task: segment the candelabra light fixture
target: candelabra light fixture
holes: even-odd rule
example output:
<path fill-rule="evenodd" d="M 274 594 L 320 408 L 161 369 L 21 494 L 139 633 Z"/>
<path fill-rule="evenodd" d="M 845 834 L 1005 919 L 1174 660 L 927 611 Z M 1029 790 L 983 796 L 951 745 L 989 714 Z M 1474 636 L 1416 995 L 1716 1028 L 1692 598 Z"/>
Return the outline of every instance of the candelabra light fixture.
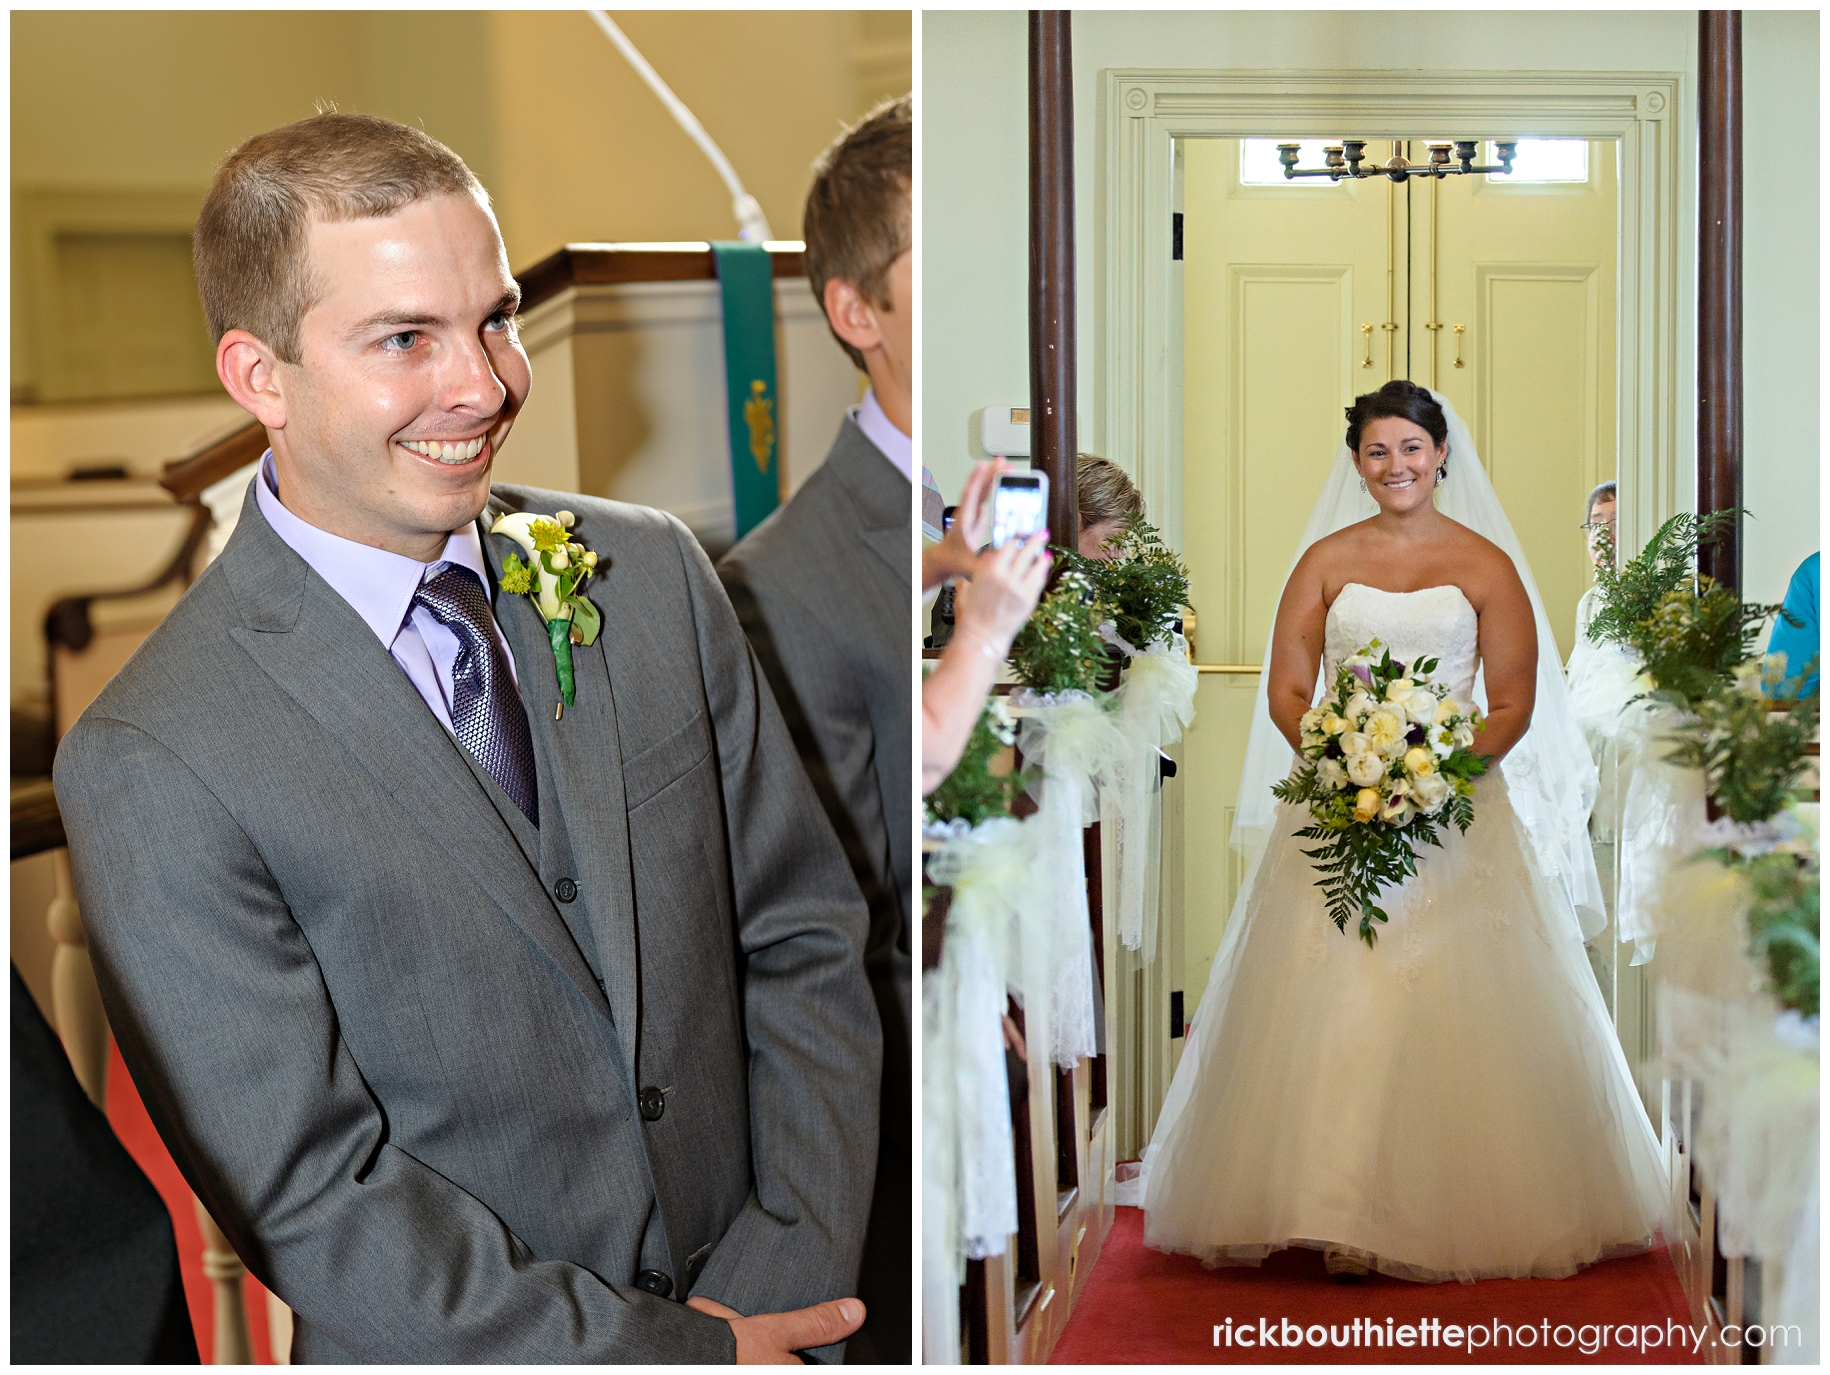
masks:
<path fill-rule="evenodd" d="M 1344 178 L 1360 179 L 1384 175 L 1399 184 L 1413 177 L 1440 178 L 1450 175 L 1477 174 L 1510 175 L 1518 139 L 1495 141 L 1500 166 L 1475 166 L 1479 143 L 1478 139 L 1428 144 L 1429 162 L 1413 164 L 1396 151 L 1386 163 L 1365 164 L 1366 140 L 1344 139 L 1341 144 L 1325 146 L 1326 167 L 1299 170 L 1300 143 L 1280 143 L 1276 146 L 1286 179 L 1326 176 L 1337 182 Z"/>

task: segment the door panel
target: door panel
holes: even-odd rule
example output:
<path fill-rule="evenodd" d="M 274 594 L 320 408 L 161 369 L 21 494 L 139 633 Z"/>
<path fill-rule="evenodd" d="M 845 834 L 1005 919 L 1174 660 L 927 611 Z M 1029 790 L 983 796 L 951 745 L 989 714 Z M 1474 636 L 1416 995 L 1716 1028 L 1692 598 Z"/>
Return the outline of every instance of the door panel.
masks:
<path fill-rule="evenodd" d="M 1593 265 L 1476 266 L 1476 332 L 1489 342 L 1477 364 L 1480 427 L 1475 440 L 1489 476 L 1529 560 L 1565 660 L 1573 646 L 1575 604 L 1590 583 L 1584 537 L 1579 528 L 1584 497 L 1598 479 L 1597 364 L 1600 306 L 1598 268 Z"/>
<path fill-rule="evenodd" d="M 1241 186 L 1237 140 L 1190 140 L 1183 144 L 1184 270 L 1184 552 L 1192 579 L 1197 661 L 1238 666 L 1258 664 L 1297 541 L 1339 443 L 1344 409 L 1354 394 L 1383 383 L 1390 332 L 1376 330 L 1388 312 L 1388 199 L 1379 185 Z M 1189 1020 L 1199 1019 L 1199 1005 L 1241 875 L 1241 862 L 1227 841 L 1258 681 L 1252 674 L 1204 674 L 1185 745 L 1183 963 L 1179 979 Z M 1363 323 L 1374 324 L 1373 365 L 1367 369 Z"/>

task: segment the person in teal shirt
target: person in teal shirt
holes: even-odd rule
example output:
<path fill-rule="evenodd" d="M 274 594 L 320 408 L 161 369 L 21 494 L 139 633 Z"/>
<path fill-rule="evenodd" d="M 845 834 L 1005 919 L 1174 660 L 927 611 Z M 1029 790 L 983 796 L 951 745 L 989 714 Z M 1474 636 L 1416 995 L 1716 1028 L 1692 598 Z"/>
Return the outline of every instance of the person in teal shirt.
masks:
<path fill-rule="evenodd" d="M 1820 553 L 1813 553 L 1801 564 L 1792 577 L 1782 604 L 1783 610 L 1801 625 L 1793 625 L 1783 618 L 1777 619 L 1769 640 L 1768 653 L 1785 653 L 1788 679 L 1794 678 L 1810 663 L 1811 671 L 1797 692 L 1800 697 L 1815 696 L 1819 689 L 1819 674 L 1814 663 L 1820 652 L 1819 605 Z M 1790 689 L 1788 685 L 1775 685 L 1771 691 L 1774 696 Z"/>

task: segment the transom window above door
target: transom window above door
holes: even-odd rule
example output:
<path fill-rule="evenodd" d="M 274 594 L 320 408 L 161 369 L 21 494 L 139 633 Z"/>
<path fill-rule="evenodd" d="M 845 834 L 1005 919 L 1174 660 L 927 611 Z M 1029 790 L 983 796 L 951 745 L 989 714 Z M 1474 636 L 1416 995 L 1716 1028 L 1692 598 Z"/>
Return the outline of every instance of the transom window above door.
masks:
<path fill-rule="evenodd" d="M 1535 183 L 1583 183 L 1589 180 L 1588 140 L 1582 139 L 1523 138 L 1518 141 L 1511 177 L 1490 178 L 1490 182 Z M 1485 147 L 1490 158 L 1498 157 L 1490 141 Z"/>

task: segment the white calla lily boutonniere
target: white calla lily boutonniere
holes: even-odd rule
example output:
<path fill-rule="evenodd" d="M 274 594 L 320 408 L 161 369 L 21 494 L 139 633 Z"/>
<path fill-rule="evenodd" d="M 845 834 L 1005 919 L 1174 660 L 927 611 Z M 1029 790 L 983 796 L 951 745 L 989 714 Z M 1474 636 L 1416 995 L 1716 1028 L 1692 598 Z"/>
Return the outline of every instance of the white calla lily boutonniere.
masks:
<path fill-rule="evenodd" d="M 575 696 L 571 644 L 592 645 L 602 627 L 601 613 L 579 590 L 595 570 L 599 556 L 571 539 L 570 530 L 576 523 L 575 514 L 562 510 L 549 519 L 525 511 L 503 515 L 491 528 L 491 533 L 507 536 L 520 546 L 527 556 L 526 562 L 512 551 L 505 559 L 499 585 L 505 593 L 531 596 L 547 624 L 563 704 L 572 705 Z"/>

